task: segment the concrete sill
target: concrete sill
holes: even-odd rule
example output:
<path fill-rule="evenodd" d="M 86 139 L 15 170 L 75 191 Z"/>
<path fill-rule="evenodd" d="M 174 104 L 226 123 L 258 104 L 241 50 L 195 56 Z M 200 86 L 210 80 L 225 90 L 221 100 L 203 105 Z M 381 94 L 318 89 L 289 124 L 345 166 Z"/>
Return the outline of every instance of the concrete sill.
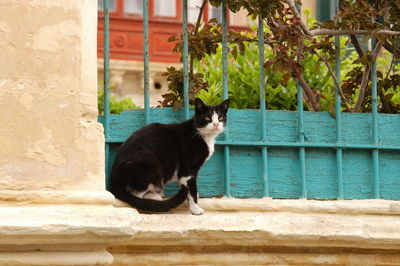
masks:
<path fill-rule="evenodd" d="M 190 215 L 187 207 L 183 206 L 169 213 L 163 214 L 139 214 L 139 221 L 132 227 L 133 239 L 128 243 L 112 246 L 107 250 L 114 256 L 114 266 L 150 265 L 297 265 L 400 265 L 400 202 L 380 200 L 322 201 L 296 200 L 246 199 L 222 198 L 220 199 L 200 199 L 199 204 L 206 212 L 200 216 Z M 115 206 L 127 206 L 120 202 L 116 202 Z"/>
<path fill-rule="evenodd" d="M 400 251 L 400 202 L 379 200 L 323 201 L 297 200 L 247 199 L 221 198 L 223 199 L 200 199 L 199 204 L 206 212 L 200 216 L 191 215 L 186 206 L 181 207 L 170 213 L 162 214 L 139 214 L 139 220 L 133 228 L 133 238 L 129 245 L 136 246 L 158 246 L 161 242 L 163 247 L 180 245 L 185 246 L 195 245 L 216 246 L 260 246 L 296 248 L 344 248 L 394 250 Z M 117 202 L 116 206 L 124 206 L 121 202 Z"/>

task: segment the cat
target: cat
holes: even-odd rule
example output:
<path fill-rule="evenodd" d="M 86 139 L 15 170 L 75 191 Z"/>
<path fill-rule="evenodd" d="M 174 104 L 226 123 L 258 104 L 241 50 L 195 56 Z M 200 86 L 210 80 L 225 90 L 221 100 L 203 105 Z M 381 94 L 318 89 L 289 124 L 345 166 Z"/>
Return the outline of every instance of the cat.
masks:
<path fill-rule="evenodd" d="M 199 171 L 204 162 L 210 158 L 214 151 L 215 137 L 224 131 L 227 120 L 227 114 L 230 100 L 228 99 L 215 106 L 205 105 L 201 99 L 196 98 L 194 102 L 195 110 L 194 116 L 190 119 L 178 124 L 164 124 L 156 123 L 150 124 L 133 133 L 118 149 L 110 176 L 110 192 L 117 198 L 142 211 L 157 212 L 166 212 L 178 206 L 187 199 L 191 214 L 202 215 L 203 209 L 198 206 L 197 177 Z M 164 185 L 171 182 L 180 182 L 180 191 L 170 199 L 162 200 L 162 196 Z"/>

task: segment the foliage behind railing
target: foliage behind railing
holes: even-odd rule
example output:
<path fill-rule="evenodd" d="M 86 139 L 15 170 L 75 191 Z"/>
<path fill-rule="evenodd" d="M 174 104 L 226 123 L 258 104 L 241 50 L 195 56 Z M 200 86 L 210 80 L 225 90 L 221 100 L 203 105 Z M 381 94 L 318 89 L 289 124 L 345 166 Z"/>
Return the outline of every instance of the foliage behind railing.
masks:
<path fill-rule="evenodd" d="M 395 62 L 400 59 L 400 45 L 398 39 L 400 32 L 400 2 L 387 0 L 378 1 L 364 0 L 341 0 L 336 16 L 331 20 L 324 23 L 315 23 L 310 27 L 303 21 L 296 6 L 301 4 L 301 1 L 287 0 L 227 0 L 226 4 L 230 11 L 235 13 L 244 8 L 253 19 L 261 14 L 267 26 L 264 31 L 265 44 L 269 46 L 273 57 L 266 57 L 264 67 L 267 71 L 283 73 L 279 82 L 281 86 L 286 86 L 292 79 L 302 85 L 304 102 L 309 111 L 320 111 L 323 106 L 323 100 L 332 97 L 332 92 L 325 92 L 312 84 L 312 75 L 307 75 L 307 58 L 312 57 L 317 63 L 325 66 L 335 86 L 339 88 L 343 111 L 352 112 L 365 112 L 370 111 L 370 93 L 371 88 L 370 79 L 372 62 L 376 61 L 383 48 L 391 55 L 390 66 L 385 73 L 378 71 L 378 90 L 380 101 L 379 108 L 381 112 L 390 113 L 399 113 L 400 107 L 393 99 L 400 93 L 400 75 L 392 72 Z M 205 80 L 203 74 L 194 72 L 195 61 L 203 59 L 207 56 L 216 54 L 222 35 L 221 24 L 215 19 L 210 20 L 205 26 L 200 23 L 204 8 L 208 1 L 211 5 L 219 6 L 223 0 L 204 0 L 200 10 L 196 25 L 189 33 L 190 78 L 189 91 L 189 100 L 193 102 L 194 96 L 202 91 L 207 91 L 210 86 L 209 82 Z M 333 70 L 333 64 L 335 60 L 335 50 L 332 36 L 348 35 L 348 42 L 352 43 L 357 53 L 357 58 L 353 61 L 353 65 L 342 81 L 337 80 Z M 166 74 L 169 84 L 169 92 L 163 96 L 162 106 L 172 106 L 176 109 L 183 105 L 183 75 L 181 69 L 169 68 Z M 243 56 L 250 42 L 257 42 L 256 34 L 243 34 L 229 29 L 228 38 L 232 57 L 236 59 L 239 54 Z M 363 35 L 365 40 L 373 37 L 378 40 L 371 51 L 362 50 L 357 35 Z M 170 41 L 177 41 L 175 48 L 176 52 L 182 53 L 182 35 L 170 37 Z M 267 90 L 267 95 L 272 92 Z"/>

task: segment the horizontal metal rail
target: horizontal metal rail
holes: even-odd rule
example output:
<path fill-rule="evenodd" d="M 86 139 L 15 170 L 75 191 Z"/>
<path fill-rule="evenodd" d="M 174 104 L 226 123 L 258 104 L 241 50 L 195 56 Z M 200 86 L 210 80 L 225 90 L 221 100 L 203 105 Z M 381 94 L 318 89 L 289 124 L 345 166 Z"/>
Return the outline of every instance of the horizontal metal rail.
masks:
<path fill-rule="evenodd" d="M 292 148 L 290 147 L 296 148 L 300 147 L 311 148 L 329 148 L 336 149 L 340 148 L 345 149 L 368 149 L 391 150 L 400 150 L 400 146 L 393 145 L 379 144 L 362 144 L 326 143 L 299 142 L 280 142 L 258 141 L 237 141 L 231 140 L 229 141 L 223 140 L 219 141 L 216 141 L 216 145 L 241 146 L 264 147 L 285 147 Z M 127 139 L 119 138 L 108 138 L 105 142 L 112 143 L 122 143 Z"/>
<path fill-rule="evenodd" d="M 264 197 L 270 196 L 270 181 L 268 148 L 280 147 L 297 149 L 299 153 L 299 178 L 299 198 L 308 198 L 306 163 L 307 149 L 323 149 L 332 150 L 336 153 L 337 187 L 332 187 L 332 190 L 337 190 L 337 198 L 344 199 L 344 189 L 343 156 L 346 149 L 371 151 L 372 172 L 373 192 L 375 198 L 381 198 L 380 155 L 380 150 L 391 150 L 400 151 L 400 145 L 379 144 L 377 79 L 376 72 L 376 62 L 372 63 L 371 75 L 372 93 L 371 91 L 372 105 L 371 119 L 372 125 L 372 138 L 371 143 L 344 143 L 342 127 L 341 99 L 338 86 L 335 90 L 335 122 L 336 130 L 334 142 L 310 142 L 305 138 L 303 98 L 303 88 L 297 83 L 297 140 L 293 142 L 287 141 L 268 141 L 266 101 L 265 75 L 263 66 L 264 58 L 264 22 L 262 18 L 258 18 L 259 60 L 260 86 L 260 114 L 259 118 L 260 126 L 260 138 L 256 140 L 232 140 L 233 132 L 229 132 L 229 124 L 223 139 L 218 141 L 216 145 L 222 146 L 224 173 L 224 195 L 229 197 L 232 193 L 231 189 L 233 176 L 230 168 L 237 162 L 231 161 L 231 146 L 246 147 L 258 147 L 262 154 L 260 162 L 262 166 L 260 175 L 262 179 Z M 109 60 L 110 55 L 109 46 L 109 14 L 108 10 L 109 0 L 103 0 L 104 12 L 104 118 L 103 122 L 106 142 L 106 175 L 109 175 L 110 163 L 110 145 L 124 142 L 126 139 L 122 137 L 112 137 L 111 130 L 109 101 L 110 103 Z M 189 75 L 188 11 L 188 0 L 182 0 L 182 14 L 183 64 L 184 118 L 188 120 L 190 115 L 189 104 L 189 92 L 190 88 Z M 149 83 L 149 45 L 148 36 L 149 32 L 148 9 L 148 0 L 144 0 L 143 6 L 144 56 L 144 120 L 146 125 L 151 122 Z M 223 99 L 227 99 L 229 95 L 228 68 L 229 57 L 228 53 L 229 47 L 228 37 L 227 1 L 223 0 L 221 5 L 222 11 L 222 77 Z M 336 59 L 335 66 L 335 75 L 340 85 L 340 36 L 335 36 L 335 43 Z M 334 7 L 331 13 L 332 17 L 336 14 L 340 0 L 336 0 L 330 4 Z"/>

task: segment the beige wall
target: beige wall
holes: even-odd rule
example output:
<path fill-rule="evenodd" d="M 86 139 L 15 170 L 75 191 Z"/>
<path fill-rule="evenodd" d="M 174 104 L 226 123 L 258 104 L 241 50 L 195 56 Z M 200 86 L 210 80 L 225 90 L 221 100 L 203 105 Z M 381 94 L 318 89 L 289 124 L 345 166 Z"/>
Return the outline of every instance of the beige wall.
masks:
<path fill-rule="evenodd" d="M 71 189 L 99 189 L 104 187 L 104 163 L 102 126 L 97 123 L 97 100 L 96 96 L 97 84 L 96 59 L 97 1 L 92 0 L 74 1 L 46 0 L 1 0 L 0 5 L 0 57 L 2 62 L 0 66 L 0 137 L 0 190 Z"/>
<path fill-rule="evenodd" d="M 0 0 L 0 194 L 0 265 L 50 266 L 61 265 L 107 265 L 113 262 L 113 256 L 105 250 L 109 245 L 129 240 L 133 232 L 131 228 L 137 216 L 133 208 L 113 208 L 114 197 L 104 189 L 104 139 L 101 126 L 97 121 L 97 68 L 96 47 L 97 15 L 96 0 L 72 0 L 68 1 L 54 0 Z"/>
<path fill-rule="evenodd" d="M 143 62 L 138 61 L 120 60 L 110 60 L 110 94 L 119 100 L 127 97 L 131 98 L 136 105 L 142 107 L 144 106 L 144 89 Z M 168 83 L 163 73 L 165 73 L 167 68 L 173 66 L 178 69 L 183 66 L 180 64 L 151 62 L 149 68 L 150 75 L 149 78 L 149 98 L 151 106 L 158 106 L 163 99 L 162 95 L 168 92 Z M 98 83 L 100 84 L 99 89 L 103 90 L 102 84 L 103 84 L 104 73 L 103 68 L 103 60 L 98 58 Z M 156 83 L 162 87 L 156 88 Z"/>
<path fill-rule="evenodd" d="M 315 0 L 302 0 L 302 8 L 303 10 L 306 9 L 306 8 L 311 10 L 311 14 L 315 19 L 316 17 L 316 10 L 317 12 L 316 7 L 317 9 L 316 4 L 317 1 Z"/>

